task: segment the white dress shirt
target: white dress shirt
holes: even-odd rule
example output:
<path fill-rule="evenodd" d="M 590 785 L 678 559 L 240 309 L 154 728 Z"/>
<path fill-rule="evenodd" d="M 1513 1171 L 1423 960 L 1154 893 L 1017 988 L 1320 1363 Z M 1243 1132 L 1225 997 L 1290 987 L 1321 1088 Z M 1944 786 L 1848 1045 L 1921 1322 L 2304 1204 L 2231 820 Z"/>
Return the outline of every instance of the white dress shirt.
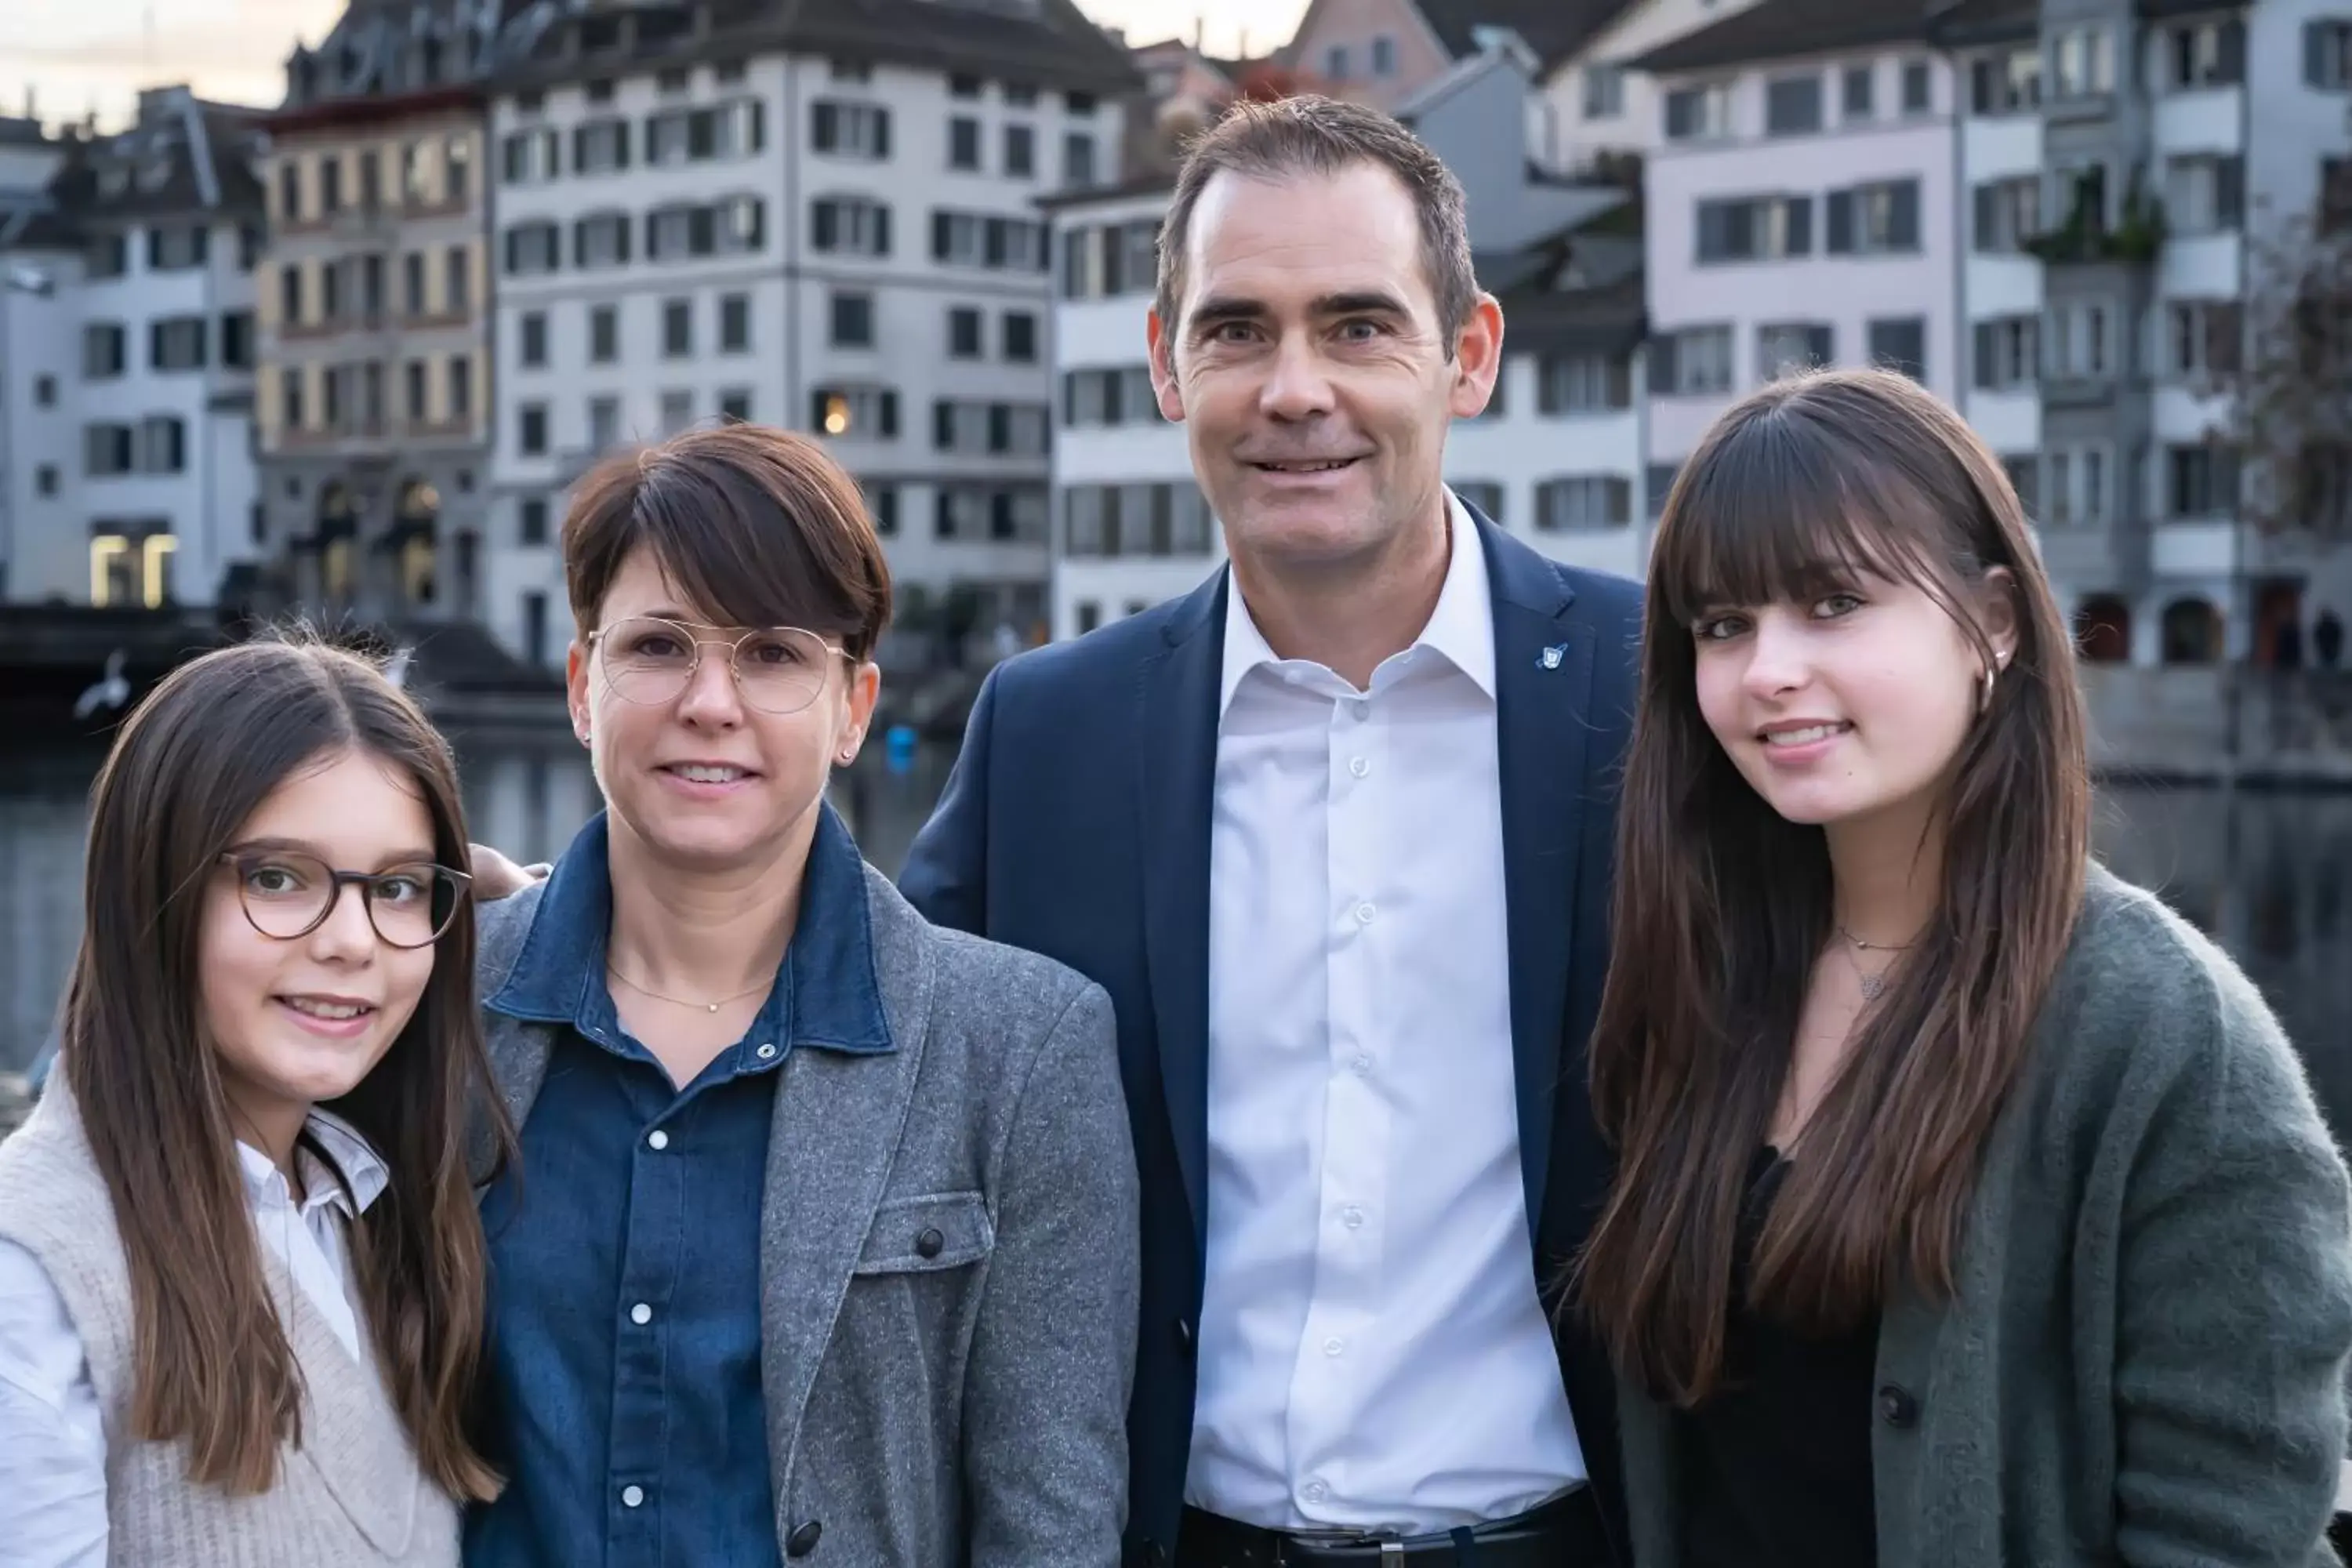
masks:
<path fill-rule="evenodd" d="M 1212 842 L 1205 1283 L 1188 1502 L 1267 1529 L 1391 1527 L 1414 1533 L 1511 1516 L 1571 1489 L 1587 1474 L 1550 1331 L 1537 1293 L 1517 1121 L 1496 733 L 1496 662 L 1487 574 L 1476 530 L 1453 502 L 1450 561 L 1434 613 L 1415 644 L 1381 664 L 1365 693 L 1318 662 L 1277 659 L 1235 592 L 1227 611 Z"/>
<path fill-rule="evenodd" d="M 10 1568 L 107 1568 L 106 1447 L 100 1404 L 77 1333 L 59 1292 L 32 1253 L 16 1243 L 0 1240 L 0 1539 Z M 294 1283 L 354 1358 L 365 1361 L 344 1226 L 381 1195 L 389 1179 L 386 1166 L 353 1128 L 328 1112 L 313 1110 L 306 1126 L 351 1188 L 351 1196 L 307 1147 L 299 1152 L 306 1195 L 298 1208 L 284 1175 L 267 1155 L 240 1142 L 237 1150 L 246 1198 L 260 1245 L 286 1267 Z"/>

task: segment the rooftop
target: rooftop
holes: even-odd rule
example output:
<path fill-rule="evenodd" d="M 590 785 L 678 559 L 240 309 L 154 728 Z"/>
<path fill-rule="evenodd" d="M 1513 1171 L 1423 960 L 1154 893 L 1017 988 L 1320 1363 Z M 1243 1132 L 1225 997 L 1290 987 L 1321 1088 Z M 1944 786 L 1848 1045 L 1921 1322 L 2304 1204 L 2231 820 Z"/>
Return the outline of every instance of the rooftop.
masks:
<path fill-rule="evenodd" d="M 1924 7 L 1901 0 L 1762 0 L 1757 5 L 1708 26 L 1673 40 L 1631 62 L 1639 69 L 1662 74 L 1710 70 L 1814 55 L 1839 53 L 1896 43 L 1925 41 L 1930 27 Z"/>

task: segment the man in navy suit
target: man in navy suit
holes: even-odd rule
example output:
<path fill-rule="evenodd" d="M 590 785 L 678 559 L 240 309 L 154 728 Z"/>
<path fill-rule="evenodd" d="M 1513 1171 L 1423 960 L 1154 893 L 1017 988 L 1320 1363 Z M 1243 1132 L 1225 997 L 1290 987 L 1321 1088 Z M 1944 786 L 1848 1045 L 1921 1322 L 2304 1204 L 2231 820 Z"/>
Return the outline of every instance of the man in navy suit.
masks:
<path fill-rule="evenodd" d="M 1558 1310 L 1564 1268 L 1582 1240 L 1609 1174 L 1586 1102 L 1583 1050 L 1604 979 L 1615 773 L 1631 722 L 1640 599 L 1636 584 L 1552 564 L 1459 501 L 1440 479 L 1447 426 L 1485 407 L 1500 364 L 1501 311 L 1474 283 L 1459 184 L 1410 133 L 1377 112 L 1314 98 L 1241 106 L 1199 144 L 1178 179 L 1148 338 L 1160 412 L 1185 424 L 1199 483 L 1223 525 L 1231 563 L 1183 599 L 998 666 L 978 697 L 958 764 L 900 879 L 928 917 L 1063 960 L 1110 992 L 1145 1197 L 1142 1335 L 1130 1423 L 1129 1563 L 1219 1568 L 1261 1563 L 1625 1564 L 1609 1371 L 1597 1346 Z"/>

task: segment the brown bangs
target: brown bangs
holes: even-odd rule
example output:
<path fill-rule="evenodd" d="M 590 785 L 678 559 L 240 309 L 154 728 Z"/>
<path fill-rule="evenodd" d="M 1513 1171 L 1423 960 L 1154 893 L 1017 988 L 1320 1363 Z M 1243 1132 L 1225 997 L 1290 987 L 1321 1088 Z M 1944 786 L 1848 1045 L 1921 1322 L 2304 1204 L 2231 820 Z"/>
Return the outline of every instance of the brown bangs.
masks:
<path fill-rule="evenodd" d="M 1748 417 L 1730 421 L 1692 458 L 1670 496 L 1659 527 L 1650 570 L 1663 604 L 1677 627 L 1687 629 L 1711 609 L 1813 600 L 1874 578 L 1916 585 L 1954 612 L 1951 580 L 1970 573 L 1970 561 L 1931 563 L 1946 529 L 1933 498 L 1936 477 L 1889 461 L 1885 450 L 1854 441 L 1785 403 L 1751 409 Z"/>

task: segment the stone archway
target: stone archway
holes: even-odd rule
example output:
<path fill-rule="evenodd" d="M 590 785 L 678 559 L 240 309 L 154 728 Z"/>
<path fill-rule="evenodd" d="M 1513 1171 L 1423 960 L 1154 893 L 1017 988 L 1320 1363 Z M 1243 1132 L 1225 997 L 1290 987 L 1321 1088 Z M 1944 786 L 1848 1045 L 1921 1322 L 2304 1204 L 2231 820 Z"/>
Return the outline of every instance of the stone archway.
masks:
<path fill-rule="evenodd" d="M 2081 658 L 2087 663 L 2125 663 L 2130 660 L 2132 642 L 2131 613 L 2129 605 L 2118 595 L 2095 595 L 2083 599 L 2075 612 L 2074 633 Z"/>
<path fill-rule="evenodd" d="M 2220 613 L 2210 601 L 2200 596 L 2189 596 L 2170 601 L 2163 609 L 2160 626 L 2161 661 L 2168 665 L 2195 665 L 2217 663 L 2221 658 L 2223 624 Z"/>
<path fill-rule="evenodd" d="M 404 607 L 421 608 L 432 605 L 437 597 L 437 529 L 441 500 L 436 487 L 419 477 L 404 480 L 397 492 L 393 531 L 389 540 L 396 555 L 400 602 Z"/>

